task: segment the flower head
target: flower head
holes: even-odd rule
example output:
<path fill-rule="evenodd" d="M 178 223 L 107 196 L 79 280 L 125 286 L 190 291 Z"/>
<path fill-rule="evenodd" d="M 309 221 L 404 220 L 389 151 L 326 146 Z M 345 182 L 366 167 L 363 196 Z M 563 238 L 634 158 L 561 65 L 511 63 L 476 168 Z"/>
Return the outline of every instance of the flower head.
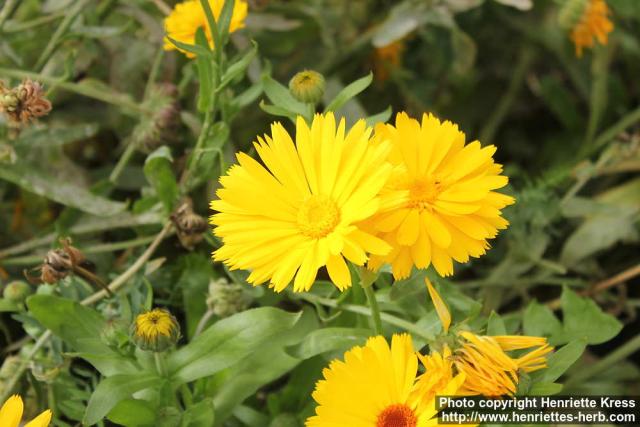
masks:
<path fill-rule="evenodd" d="M 17 395 L 12 395 L 3 405 L 0 409 L 0 426 L 5 427 L 16 427 L 20 426 L 24 407 L 21 397 Z M 46 410 L 31 421 L 25 424 L 24 427 L 46 427 L 49 425 L 52 415 L 51 410 Z"/>
<path fill-rule="evenodd" d="M 354 347 L 345 354 L 344 361 L 334 360 L 323 372 L 324 379 L 317 382 L 313 397 L 317 401 L 316 415 L 309 418 L 306 422 L 306 427 L 425 427 L 437 412 L 435 405 L 435 395 L 454 395 L 463 380 L 463 376 L 450 376 L 446 360 L 428 357 L 421 358 L 427 371 L 417 379 L 418 357 L 413 348 L 411 337 L 406 334 L 392 336 L 391 347 L 382 336 L 370 338 L 365 346 Z M 438 380 L 430 382 L 431 377 Z"/>
<path fill-rule="evenodd" d="M 298 101 L 315 104 L 321 100 L 325 90 L 325 80 L 322 74 L 312 70 L 305 70 L 295 74 L 289 83 L 289 88 L 291 93 Z"/>
<path fill-rule="evenodd" d="M 157 352 L 161 352 L 167 349 L 176 343 L 180 336 L 179 324 L 173 315 L 165 309 L 157 308 L 152 310 L 139 314 L 132 325 L 132 337 L 137 346 L 143 350 L 147 350 Z"/>
<path fill-rule="evenodd" d="M 561 24 L 572 29 L 570 36 L 575 46 L 577 56 L 582 57 L 584 47 L 592 48 L 597 40 L 601 45 L 606 45 L 608 41 L 608 35 L 614 28 L 613 24 L 609 18 L 610 11 L 605 0 L 570 0 L 565 3 L 560 13 Z"/>
<path fill-rule="evenodd" d="M 380 213 L 370 221 L 372 227 L 393 249 L 388 255 L 372 256 L 369 266 L 375 269 L 384 263 L 391 263 L 395 279 L 408 278 L 412 267 L 425 268 L 432 264 L 441 276 L 447 276 L 453 273 L 453 260 L 466 263 L 470 257 L 478 257 L 484 254 L 489 246 L 487 240 L 496 237 L 498 230 L 506 228 L 509 222 L 501 216 L 501 209 L 514 202 L 514 198 L 492 191 L 507 185 L 508 177 L 501 175 L 502 166 L 494 162 L 493 155 L 497 149 L 493 145 L 482 148 L 478 140 L 465 145 L 465 135 L 451 122 L 442 122 L 432 115 L 423 114 L 421 123 L 403 113 L 397 115 L 395 126 L 382 123 L 375 128 L 376 139 L 392 141 L 393 148 L 389 159 L 395 167 L 390 180 L 384 191 L 383 200 L 402 200 L 399 204 L 384 204 L 394 207 Z"/>
<path fill-rule="evenodd" d="M 207 38 L 210 47 L 215 48 L 205 13 L 199 0 L 188 0 L 177 4 L 170 14 L 166 17 L 164 23 L 166 32 L 168 36 L 177 41 L 193 45 L 195 44 L 195 36 L 198 28 L 202 27 Z M 236 0 L 235 3 L 229 27 L 229 34 L 244 27 L 244 23 L 248 10 L 248 5 L 246 1 L 242 0 Z M 209 4 L 216 20 L 218 20 L 222 11 L 224 4 L 224 0 L 209 0 Z M 189 57 L 193 57 L 194 55 L 179 48 L 172 44 L 167 37 L 165 38 L 164 47 L 165 50 L 172 50 L 176 49 L 181 51 Z"/>
<path fill-rule="evenodd" d="M 387 243 L 362 230 L 359 223 L 375 214 L 380 204 L 378 194 L 388 178 L 391 167 L 386 161 L 389 147 L 386 143 L 373 146 L 370 142 L 370 130 L 362 119 L 347 131 L 344 119 L 337 124 L 332 113 L 315 115 L 311 127 L 299 116 L 296 125 L 295 143 L 281 124 L 276 123 L 271 126 L 271 135 L 258 139 L 254 146 L 265 166 L 242 152 L 237 155 L 239 164 L 231 167 L 226 175 L 219 180 L 223 187 L 216 192 L 219 198 L 211 203 L 211 208 L 218 213 L 211 217 L 215 234 L 222 239 L 223 246 L 214 253 L 214 259 L 225 262 L 230 268 L 252 270 L 247 282 L 257 285 L 267 282 L 279 293 L 293 280 L 294 291 L 304 291 L 311 288 L 319 268 L 325 266 L 333 283 L 341 290 L 351 286 L 351 275 L 344 258 L 357 265 L 363 265 L 367 260 L 367 253 L 383 255 L 390 249 Z"/>
<path fill-rule="evenodd" d="M 45 116 L 51 111 L 52 107 L 51 102 L 45 98 L 43 86 L 39 82 L 35 82 L 29 79 L 25 79 L 21 84 L 12 89 L 8 89 L 0 84 L 0 112 L 4 112 L 12 124 L 20 125 L 25 124 L 39 117 Z"/>

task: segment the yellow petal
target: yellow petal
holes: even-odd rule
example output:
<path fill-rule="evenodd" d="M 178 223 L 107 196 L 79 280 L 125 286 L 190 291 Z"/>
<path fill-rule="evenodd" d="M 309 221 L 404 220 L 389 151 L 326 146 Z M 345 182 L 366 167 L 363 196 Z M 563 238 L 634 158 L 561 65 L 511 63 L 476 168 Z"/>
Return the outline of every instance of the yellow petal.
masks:
<path fill-rule="evenodd" d="M 328 258 L 326 266 L 330 277 L 332 282 L 341 290 L 343 290 L 351 286 L 351 277 L 349 269 L 344 259 L 341 255 L 333 256 L 333 255 Z"/>
<path fill-rule="evenodd" d="M 0 426 L 5 427 L 18 427 L 22 416 L 23 410 L 23 403 L 21 397 L 17 395 L 13 395 L 5 402 L 0 410 Z"/>
<path fill-rule="evenodd" d="M 24 427 L 45 427 L 49 426 L 50 420 L 51 422 L 52 412 L 49 410 L 47 410 L 43 412 L 37 417 L 25 425 Z"/>
<path fill-rule="evenodd" d="M 445 333 L 448 332 L 449 327 L 451 323 L 451 316 L 449 310 L 437 291 L 433 286 L 429 279 L 425 277 L 425 281 L 431 298 L 441 322 Z"/>

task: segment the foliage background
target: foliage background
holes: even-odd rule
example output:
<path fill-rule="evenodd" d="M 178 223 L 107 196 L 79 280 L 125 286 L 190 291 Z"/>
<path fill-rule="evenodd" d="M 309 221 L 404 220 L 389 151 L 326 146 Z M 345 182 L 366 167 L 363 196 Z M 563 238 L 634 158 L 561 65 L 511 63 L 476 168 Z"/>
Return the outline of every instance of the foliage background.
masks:
<path fill-rule="evenodd" d="M 246 29 L 232 35 L 226 50 L 231 60 L 247 58 L 246 74 L 235 75 L 222 100 L 225 115 L 204 143 L 205 151 L 187 186 L 177 182 L 200 134 L 203 115 L 198 112 L 199 73 L 195 63 L 178 53 L 161 53 L 163 2 L 103 0 L 6 0 L 0 7 L 0 78 L 14 84 L 25 76 L 43 81 L 54 107 L 50 115 L 16 135 L 0 117 L 0 276 L 3 284 L 21 278 L 23 269 L 37 266 L 59 236 L 70 236 L 97 266 L 98 275 L 114 280 L 140 257 L 161 230 L 180 193 L 191 195 L 196 212 L 208 216 L 208 201 L 213 198 L 217 177 L 233 162 L 233 152 L 250 151 L 255 136 L 266 132 L 274 118 L 259 106 L 261 99 L 276 104 L 268 75 L 285 85 L 297 70 L 312 68 L 326 75 L 325 105 L 346 85 L 374 70 L 373 84 L 337 111 L 351 122 L 384 111 L 431 112 L 457 123 L 470 139 L 496 144 L 518 203 L 505 212 L 512 225 L 495 240 L 485 257 L 457 267 L 454 278 L 438 281 L 458 321 L 471 318 L 477 328 L 547 336 L 556 345 L 571 343 L 562 365 L 541 384 L 552 384 L 563 373 L 564 394 L 639 394 L 638 219 L 640 218 L 640 1 L 609 0 L 615 28 L 608 43 L 577 58 L 566 31 L 557 24 L 558 5 L 550 0 L 252 0 Z M 210 346 L 198 353 L 185 349 L 205 313 L 209 281 L 223 277 L 244 285 L 243 274 L 210 262 L 209 251 L 218 244 L 210 235 L 192 251 L 184 250 L 172 232 L 143 265 L 131 275 L 117 298 L 100 301 L 96 311 L 73 304 L 93 293 L 87 282 L 70 277 L 55 287 L 40 285 L 28 308 L 0 299 L 0 392 L 9 393 L 9 384 L 26 395 L 31 413 L 44 407 L 54 407 L 57 425 L 119 423 L 124 425 L 299 425 L 313 410 L 310 393 L 323 365 L 368 335 L 369 322 L 364 296 L 356 288 L 339 299 L 328 284 L 318 284 L 310 295 L 244 288 L 252 307 L 277 307 L 250 311 L 223 321 L 215 314 L 200 342 Z M 153 365 L 125 342 L 105 344 L 103 331 L 108 322 L 127 322 L 145 306 L 167 306 L 181 320 L 184 348 L 174 354 L 169 370 L 189 384 L 193 402 L 184 409 L 167 398 L 181 392 L 177 381 L 156 382 Z M 419 274 L 392 286 L 385 272 L 377 284 L 378 299 L 387 315 L 385 331 L 410 330 L 421 345 L 437 333 L 436 318 Z M 134 151 L 126 149 L 140 141 L 151 112 L 160 105 L 176 107 L 176 121 L 148 141 L 153 147 Z M 197 369 L 175 354 L 201 359 L 215 369 L 200 376 L 187 371 Z M 167 98 L 154 98 L 156 84 L 174 84 Z M 55 333 L 40 349 L 32 346 L 46 328 Z M 131 400 L 131 392 L 155 386 L 158 391 Z M 227 343 L 229 331 L 243 332 L 242 341 Z M 398 50 L 386 57 L 378 48 L 394 43 Z M 257 55 L 253 56 L 251 40 L 257 42 Z"/>

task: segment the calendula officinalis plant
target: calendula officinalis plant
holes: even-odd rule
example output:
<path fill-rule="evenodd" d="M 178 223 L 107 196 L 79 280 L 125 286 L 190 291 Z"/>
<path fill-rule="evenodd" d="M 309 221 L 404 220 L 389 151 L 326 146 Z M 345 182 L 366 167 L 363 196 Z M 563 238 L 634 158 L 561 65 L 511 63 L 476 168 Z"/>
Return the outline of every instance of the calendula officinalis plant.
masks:
<path fill-rule="evenodd" d="M 359 1 L 211 0 L 167 1 L 5 0 L 0 6 L 0 426 L 255 427 L 422 427 L 438 424 L 437 396 L 506 398 L 516 396 L 639 394 L 639 327 L 640 111 L 640 8 L 635 0 L 363 0 Z"/>

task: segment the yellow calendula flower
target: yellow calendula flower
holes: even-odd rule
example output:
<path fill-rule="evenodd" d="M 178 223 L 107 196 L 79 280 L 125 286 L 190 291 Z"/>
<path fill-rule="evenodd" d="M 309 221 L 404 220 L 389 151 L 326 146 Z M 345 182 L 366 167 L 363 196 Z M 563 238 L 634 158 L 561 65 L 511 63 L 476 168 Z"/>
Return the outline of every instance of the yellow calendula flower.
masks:
<path fill-rule="evenodd" d="M 516 394 L 521 372 L 529 373 L 547 367 L 547 355 L 554 350 L 547 342 L 546 338 L 529 336 L 482 336 L 466 331 L 458 331 L 457 336 L 457 342 L 459 346 L 451 353 L 447 346 L 441 355 L 436 353 L 432 363 L 453 363 L 456 372 L 464 375 L 465 380 L 462 386 L 457 392 L 461 395 L 482 395 L 491 397 Z M 442 325 L 448 325 L 451 321 L 451 316 L 448 308 L 436 290 L 427 278 L 426 283 Z M 506 352 L 535 348 L 519 357 L 512 357 Z M 445 327 L 445 333 L 449 327 Z"/>
<path fill-rule="evenodd" d="M 390 249 L 388 244 L 359 228 L 358 224 L 376 213 L 380 204 L 378 194 L 389 177 L 391 167 L 386 161 L 390 147 L 387 143 L 370 145 L 370 130 L 362 119 L 347 131 L 344 119 L 337 124 L 332 113 L 315 116 L 310 128 L 301 116 L 297 120 L 295 142 L 280 123 L 272 124 L 270 136 L 258 139 L 254 146 L 264 166 L 244 153 L 237 153 L 238 165 L 232 166 L 220 180 L 222 188 L 217 191 L 219 199 L 211 202 L 211 208 L 218 213 L 211 217 L 215 235 L 221 238 L 224 245 L 213 254 L 214 260 L 222 261 L 232 269 L 252 270 L 247 282 L 257 285 L 267 282 L 279 293 L 293 280 L 294 291 L 305 291 L 311 288 L 319 268 L 325 266 L 333 283 L 341 290 L 351 286 L 351 276 L 344 258 L 357 265 L 363 265 L 367 261 L 368 253 L 383 255 Z"/>
<path fill-rule="evenodd" d="M 207 19 L 205 13 L 199 0 L 188 0 L 177 4 L 169 15 L 164 19 L 164 24 L 167 35 L 173 39 L 183 43 L 194 45 L 196 32 L 198 28 L 202 27 L 211 48 L 215 48 L 211 35 Z M 248 5 L 246 1 L 242 0 L 236 0 L 234 6 L 232 16 L 229 27 L 229 34 L 245 26 L 245 21 L 248 11 Z M 218 20 L 224 4 L 224 0 L 209 0 L 209 4 L 216 20 Z M 163 45 L 165 50 L 180 50 L 189 57 L 193 57 L 194 55 L 179 48 L 172 44 L 166 37 Z"/>
<path fill-rule="evenodd" d="M 395 167 L 391 178 L 384 191 L 383 199 L 405 199 L 400 205 L 380 213 L 368 223 L 393 249 L 388 255 L 370 257 L 370 268 L 376 269 L 386 262 L 391 264 L 394 277 L 400 279 L 408 277 L 413 266 L 424 269 L 432 264 L 441 277 L 453 274 L 453 260 L 466 263 L 470 257 L 481 257 L 489 247 L 487 240 L 496 237 L 498 230 L 506 228 L 509 222 L 501 216 L 501 209 L 514 202 L 514 198 L 492 191 L 508 185 L 508 177 L 501 175 L 503 167 L 493 161 L 496 146 L 482 147 L 478 140 L 465 145 L 465 136 L 456 125 L 448 121 L 442 122 L 432 115 L 424 113 L 421 123 L 404 113 L 399 113 L 395 125 L 381 124 L 376 127 L 375 133 L 377 140 L 392 141 L 393 147 L 389 160 Z"/>
<path fill-rule="evenodd" d="M 139 314 L 132 325 L 131 332 L 132 337 L 137 346 L 142 349 L 157 352 L 162 352 L 175 344 L 180 337 L 180 330 L 178 322 L 172 314 L 165 309 L 157 308 L 152 310 Z"/>
<path fill-rule="evenodd" d="M 613 30 L 614 26 L 609 18 L 610 11 L 605 0 L 568 0 L 560 11 L 560 22 L 565 26 L 570 28 L 571 32 L 570 36 L 575 46 L 577 56 L 581 58 L 584 48 L 592 48 L 597 40 L 601 45 L 606 45 L 608 41 L 608 34 Z"/>
<path fill-rule="evenodd" d="M 435 395 L 455 395 L 465 377 L 461 375 L 453 377 L 446 370 L 447 361 L 441 358 L 432 362 L 431 357 L 421 358 L 425 363 L 426 372 L 417 379 L 418 357 L 413 348 L 411 337 L 406 334 L 392 336 L 391 347 L 382 336 L 370 338 L 365 346 L 354 347 L 345 354 L 344 361 L 334 360 L 323 372 L 324 379 L 317 382 L 313 397 L 317 401 L 316 415 L 306 420 L 306 427 L 423 427 L 437 424 L 435 401 Z M 438 379 L 431 383 L 430 378 Z"/>
<path fill-rule="evenodd" d="M 526 336 L 481 336 L 465 331 L 460 331 L 459 336 L 462 340 L 462 346 L 454 352 L 454 363 L 458 372 L 464 373 L 466 378 L 463 386 L 460 390 L 460 394 L 473 395 L 498 396 L 515 394 L 519 380 L 519 371 L 530 372 L 541 369 L 546 368 L 546 356 L 554 349 L 547 344 L 546 338 Z M 505 352 L 511 350 L 532 348 L 538 347 L 521 357 L 513 358 Z"/>
<path fill-rule="evenodd" d="M 0 409 L 0 426 L 5 427 L 20 427 L 24 408 L 23 402 L 20 396 L 14 395 L 7 400 Z M 53 413 L 49 410 L 45 410 L 33 420 L 25 424 L 24 427 L 48 427 Z"/>

